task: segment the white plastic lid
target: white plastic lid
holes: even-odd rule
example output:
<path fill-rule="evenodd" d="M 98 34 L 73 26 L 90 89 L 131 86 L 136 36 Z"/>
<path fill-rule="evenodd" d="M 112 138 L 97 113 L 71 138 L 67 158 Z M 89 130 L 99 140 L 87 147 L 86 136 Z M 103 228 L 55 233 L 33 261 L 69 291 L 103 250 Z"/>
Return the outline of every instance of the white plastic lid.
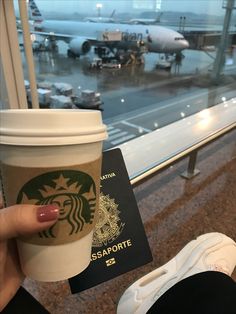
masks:
<path fill-rule="evenodd" d="M 107 137 L 106 127 L 102 122 L 101 112 L 97 110 L 61 109 L 11 109 L 9 110 L 0 110 L 0 144 L 12 145 L 33 146 L 65 145 L 89 143 L 101 141 L 105 140 Z"/>

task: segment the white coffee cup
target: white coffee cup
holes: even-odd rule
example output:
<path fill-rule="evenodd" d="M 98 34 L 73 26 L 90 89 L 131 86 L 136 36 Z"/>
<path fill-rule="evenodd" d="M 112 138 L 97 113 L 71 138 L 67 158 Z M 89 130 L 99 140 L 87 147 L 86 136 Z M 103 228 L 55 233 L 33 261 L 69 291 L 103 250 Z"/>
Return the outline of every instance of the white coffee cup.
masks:
<path fill-rule="evenodd" d="M 30 238 L 22 238 L 17 241 L 21 265 L 22 269 L 26 276 L 39 281 L 55 281 L 67 279 L 80 273 L 90 264 L 93 230 L 96 220 L 99 196 L 102 147 L 102 141 L 107 138 L 106 126 L 102 123 L 101 112 L 96 110 L 60 109 L 21 109 L 17 110 L 0 110 L 1 173 L 3 186 L 3 192 L 7 207 L 16 203 L 51 204 L 57 199 L 57 203 L 61 204 L 59 220 L 49 231 L 35 235 Z"/>

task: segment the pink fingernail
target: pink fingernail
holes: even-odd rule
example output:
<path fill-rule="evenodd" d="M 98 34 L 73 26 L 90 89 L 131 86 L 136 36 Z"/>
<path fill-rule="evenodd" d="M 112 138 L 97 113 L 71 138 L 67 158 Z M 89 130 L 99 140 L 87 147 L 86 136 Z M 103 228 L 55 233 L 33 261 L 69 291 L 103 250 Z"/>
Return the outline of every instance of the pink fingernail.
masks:
<path fill-rule="evenodd" d="M 53 205 L 49 204 L 51 205 L 46 205 L 38 208 L 37 211 L 37 220 L 40 222 L 45 222 L 55 220 L 58 218 L 59 210 L 55 205 Z"/>

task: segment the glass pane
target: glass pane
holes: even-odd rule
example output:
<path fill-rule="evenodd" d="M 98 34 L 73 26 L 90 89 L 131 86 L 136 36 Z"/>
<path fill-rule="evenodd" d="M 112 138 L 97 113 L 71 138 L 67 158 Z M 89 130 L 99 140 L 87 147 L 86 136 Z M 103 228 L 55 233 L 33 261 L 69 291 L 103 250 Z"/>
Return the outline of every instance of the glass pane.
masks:
<path fill-rule="evenodd" d="M 100 108 L 105 122 L 109 130 L 109 138 L 103 147 L 107 149 L 141 136 L 236 96 L 236 17 L 234 7 L 226 9 L 234 1 L 190 1 L 174 0 L 120 1 L 116 0 L 106 1 L 65 1 L 29 0 L 30 23 L 34 53 L 34 57 L 41 107 L 51 107 Z M 25 69 L 26 89 L 28 79 L 21 33 L 18 34 L 22 51 L 22 58 Z M 59 94 L 65 96 L 60 98 Z"/>

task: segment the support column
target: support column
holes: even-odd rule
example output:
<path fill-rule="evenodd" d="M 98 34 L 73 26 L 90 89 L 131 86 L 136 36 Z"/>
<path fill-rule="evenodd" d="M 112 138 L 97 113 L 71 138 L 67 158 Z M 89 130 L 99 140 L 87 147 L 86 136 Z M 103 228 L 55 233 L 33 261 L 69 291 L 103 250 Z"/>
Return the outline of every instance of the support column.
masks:
<path fill-rule="evenodd" d="M 197 151 L 192 151 L 194 152 L 190 153 L 189 157 L 189 161 L 187 171 L 186 171 L 180 175 L 182 176 L 182 177 L 186 179 L 190 179 L 194 177 L 200 173 L 201 172 L 197 169 L 195 169 L 196 162 L 197 158 Z"/>

